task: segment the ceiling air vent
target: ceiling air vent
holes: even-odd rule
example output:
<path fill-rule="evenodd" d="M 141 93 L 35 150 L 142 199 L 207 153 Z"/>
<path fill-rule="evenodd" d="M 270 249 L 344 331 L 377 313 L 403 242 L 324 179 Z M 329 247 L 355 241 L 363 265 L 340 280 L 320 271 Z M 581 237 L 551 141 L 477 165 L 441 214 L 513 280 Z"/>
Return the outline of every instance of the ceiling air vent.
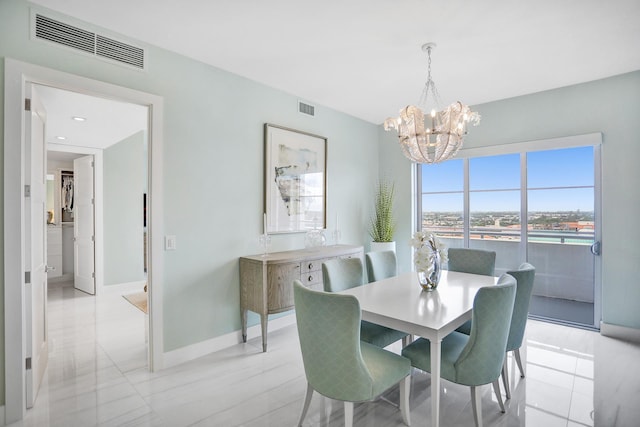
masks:
<path fill-rule="evenodd" d="M 298 109 L 300 113 L 314 117 L 315 115 L 315 107 L 312 105 L 310 105 L 300 101 L 298 101 Z"/>
<path fill-rule="evenodd" d="M 145 53 L 143 49 L 76 27 L 47 17 L 39 14 L 35 14 L 35 37 L 41 39 L 56 43 L 100 57 L 105 58 L 140 69 L 144 69 L 144 59 Z"/>

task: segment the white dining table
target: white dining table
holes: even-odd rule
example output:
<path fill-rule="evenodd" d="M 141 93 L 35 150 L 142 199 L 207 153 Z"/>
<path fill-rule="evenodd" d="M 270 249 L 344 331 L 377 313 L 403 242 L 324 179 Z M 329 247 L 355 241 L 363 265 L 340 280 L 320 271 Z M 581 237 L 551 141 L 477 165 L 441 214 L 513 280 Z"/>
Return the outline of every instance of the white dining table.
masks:
<path fill-rule="evenodd" d="M 358 299 L 362 313 L 362 319 L 428 339 L 430 343 L 431 359 L 431 397 L 432 402 L 431 426 L 439 427 L 440 392 L 441 384 L 440 372 L 441 368 L 441 343 L 443 338 L 471 318 L 474 297 L 481 287 L 496 285 L 497 277 L 447 271 L 443 271 L 438 287 L 432 291 L 423 291 L 418 282 L 416 272 L 406 273 L 346 290 L 339 293 L 353 295 Z"/>

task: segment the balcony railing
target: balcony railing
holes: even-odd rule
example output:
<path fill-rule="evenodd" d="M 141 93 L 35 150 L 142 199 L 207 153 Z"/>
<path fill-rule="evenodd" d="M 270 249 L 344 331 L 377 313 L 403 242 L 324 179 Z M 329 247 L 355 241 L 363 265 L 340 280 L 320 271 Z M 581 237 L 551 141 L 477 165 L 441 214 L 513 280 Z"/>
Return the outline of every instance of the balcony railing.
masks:
<path fill-rule="evenodd" d="M 554 230 L 529 230 L 527 234 L 529 243 L 554 243 L 569 244 L 592 245 L 594 242 L 594 231 L 584 229 L 580 231 Z M 482 228 L 475 227 L 470 230 L 470 238 L 477 240 L 494 240 L 519 241 L 521 236 L 520 230 L 514 229 L 504 229 Z M 426 228 L 441 238 L 463 238 L 463 231 L 460 229 L 455 229 L 448 227 L 431 226 Z"/>
<path fill-rule="evenodd" d="M 537 267 L 533 295 L 592 303 L 594 296 L 594 257 L 589 247 L 594 243 L 594 234 L 592 230 L 579 232 L 563 230 L 529 230 L 527 234 L 528 242 L 526 250 L 527 261 Z M 499 275 L 518 266 L 522 260 L 520 230 L 514 229 L 500 230 L 488 228 L 472 228 L 470 232 L 470 248 L 495 251 L 497 255 L 495 273 Z M 447 247 L 463 247 L 463 230 L 449 227 L 431 227 L 427 228 L 438 236 Z"/>

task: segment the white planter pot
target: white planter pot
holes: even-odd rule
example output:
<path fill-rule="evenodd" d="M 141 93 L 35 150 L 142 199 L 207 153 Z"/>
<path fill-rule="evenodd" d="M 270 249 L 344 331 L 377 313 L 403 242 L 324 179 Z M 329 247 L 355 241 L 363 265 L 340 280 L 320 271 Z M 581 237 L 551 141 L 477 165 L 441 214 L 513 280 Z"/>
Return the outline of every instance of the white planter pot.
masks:
<path fill-rule="evenodd" d="M 371 252 L 388 251 L 390 250 L 394 252 L 396 251 L 396 243 L 397 242 L 394 241 L 390 242 L 371 242 Z"/>

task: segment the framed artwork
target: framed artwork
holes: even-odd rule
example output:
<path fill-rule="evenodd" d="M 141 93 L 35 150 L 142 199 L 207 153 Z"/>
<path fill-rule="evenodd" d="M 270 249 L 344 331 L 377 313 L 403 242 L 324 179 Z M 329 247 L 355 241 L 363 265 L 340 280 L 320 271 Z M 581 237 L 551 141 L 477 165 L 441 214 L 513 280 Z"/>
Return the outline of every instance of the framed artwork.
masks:
<path fill-rule="evenodd" d="M 327 138 L 267 123 L 264 126 L 265 158 L 264 191 L 266 233 L 293 233 L 326 228 L 326 174 Z"/>

